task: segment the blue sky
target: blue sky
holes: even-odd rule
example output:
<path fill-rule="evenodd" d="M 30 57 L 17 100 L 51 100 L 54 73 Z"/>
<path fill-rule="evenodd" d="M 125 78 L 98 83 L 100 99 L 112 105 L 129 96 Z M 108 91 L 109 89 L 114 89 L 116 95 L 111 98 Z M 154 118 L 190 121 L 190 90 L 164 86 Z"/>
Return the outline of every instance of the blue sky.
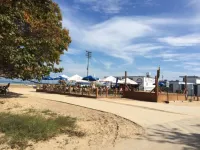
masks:
<path fill-rule="evenodd" d="M 63 17 L 63 27 L 69 29 L 72 42 L 68 50 L 61 58 L 62 62 L 59 64 L 65 69 L 63 73 L 69 76 L 76 74 L 83 76 L 86 76 L 86 63 L 85 50 L 92 51 L 92 57 L 90 65 L 90 74 L 100 77 L 111 75 L 124 75 L 124 70 L 128 71 L 128 75 L 145 75 L 147 71 L 154 75 L 159 65 L 161 68 L 161 74 L 168 79 L 176 79 L 181 75 L 200 75 L 200 69 L 199 65 L 200 57 L 200 0 L 55 0 L 59 5 L 62 11 Z"/>

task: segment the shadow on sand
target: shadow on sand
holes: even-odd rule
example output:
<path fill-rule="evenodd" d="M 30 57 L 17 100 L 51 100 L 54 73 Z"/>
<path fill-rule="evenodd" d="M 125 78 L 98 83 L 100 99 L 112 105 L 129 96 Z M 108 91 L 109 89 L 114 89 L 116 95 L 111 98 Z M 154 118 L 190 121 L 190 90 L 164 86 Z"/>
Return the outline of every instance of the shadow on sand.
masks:
<path fill-rule="evenodd" d="M 151 127 L 151 133 L 147 134 L 145 137 L 145 139 L 153 142 L 164 143 L 162 144 L 166 143 L 184 145 L 186 146 L 182 149 L 185 150 L 200 150 L 200 134 L 198 133 L 182 133 L 184 132 L 177 128 L 174 128 L 170 129 L 164 126 L 160 125 L 156 126 L 158 127 L 156 130 L 154 126 L 153 130 Z M 199 124 L 197 125 L 190 125 L 190 128 L 196 128 L 196 131 L 200 131 L 200 126 Z"/>
<path fill-rule="evenodd" d="M 0 94 L 0 99 L 3 98 L 25 98 L 27 97 L 23 96 L 23 94 L 11 92 L 8 92 L 7 95 Z"/>

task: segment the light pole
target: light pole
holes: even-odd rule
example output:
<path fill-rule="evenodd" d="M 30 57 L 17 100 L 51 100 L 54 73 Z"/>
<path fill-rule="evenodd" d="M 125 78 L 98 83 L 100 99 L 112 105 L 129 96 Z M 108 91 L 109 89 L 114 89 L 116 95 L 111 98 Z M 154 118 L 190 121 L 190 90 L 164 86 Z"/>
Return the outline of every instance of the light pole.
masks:
<path fill-rule="evenodd" d="M 86 51 L 86 56 L 88 60 L 87 67 L 87 77 L 89 73 L 89 61 L 92 56 L 92 52 L 88 51 Z"/>

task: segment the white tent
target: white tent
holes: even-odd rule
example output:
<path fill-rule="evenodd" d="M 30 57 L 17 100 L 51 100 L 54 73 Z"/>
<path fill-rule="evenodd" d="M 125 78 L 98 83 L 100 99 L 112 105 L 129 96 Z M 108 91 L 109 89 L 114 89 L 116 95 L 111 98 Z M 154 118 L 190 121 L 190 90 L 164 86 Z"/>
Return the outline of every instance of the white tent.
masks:
<path fill-rule="evenodd" d="M 126 78 L 126 83 L 128 84 L 137 85 L 138 83 L 128 78 Z M 122 79 L 121 81 L 124 85 L 125 83 L 125 79 Z"/>
<path fill-rule="evenodd" d="M 89 81 L 83 80 L 76 80 L 76 82 L 83 83 L 91 83 Z"/>
<path fill-rule="evenodd" d="M 112 76 L 108 76 L 110 77 L 107 77 L 103 79 L 99 80 L 102 82 L 107 82 L 116 83 L 116 78 Z"/>
<path fill-rule="evenodd" d="M 64 75 L 59 75 L 63 78 L 68 79 L 69 77 L 68 76 L 63 74 Z"/>
<path fill-rule="evenodd" d="M 73 77 L 68 78 L 68 81 L 73 81 L 82 80 L 82 77 L 76 74 L 77 75 L 71 76 Z"/>

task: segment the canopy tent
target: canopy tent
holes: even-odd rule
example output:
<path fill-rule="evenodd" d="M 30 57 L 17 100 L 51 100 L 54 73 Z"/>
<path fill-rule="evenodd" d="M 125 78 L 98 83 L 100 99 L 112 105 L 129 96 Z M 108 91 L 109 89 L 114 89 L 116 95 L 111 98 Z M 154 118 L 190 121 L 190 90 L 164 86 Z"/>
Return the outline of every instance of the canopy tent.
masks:
<path fill-rule="evenodd" d="M 81 80 L 91 81 L 95 81 L 99 80 L 99 79 L 92 76 L 89 76 L 85 77 Z"/>
<path fill-rule="evenodd" d="M 77 75 L 71 76 L 73 77 L 68 78 L 68 81 L 73 81 L 82 80 L 82 77 L 76 74 Z"/>
<path fill-rule="evenodd" d="M 128 78 L 126 78 L 126 83 L 129 84 L 133 85 L 137 85 L 138 83 Z M 125 84 L 125 79 L 122 79 L 120 83 L 119 81 L 119 83 Z"/>
<path fill-rule="evenodd" d="M 107 77 L 103 79 L 99 80 L 102 82 L 107 82 L 116 83 L 117 78 L 113 77 L 114 76 L 111 76 Z"/>
<path fill-rule="evenodd" d="M 91 83 L 89 81 L 83 80 L 78 80 L 75 82 L 80 83 Z"/>

